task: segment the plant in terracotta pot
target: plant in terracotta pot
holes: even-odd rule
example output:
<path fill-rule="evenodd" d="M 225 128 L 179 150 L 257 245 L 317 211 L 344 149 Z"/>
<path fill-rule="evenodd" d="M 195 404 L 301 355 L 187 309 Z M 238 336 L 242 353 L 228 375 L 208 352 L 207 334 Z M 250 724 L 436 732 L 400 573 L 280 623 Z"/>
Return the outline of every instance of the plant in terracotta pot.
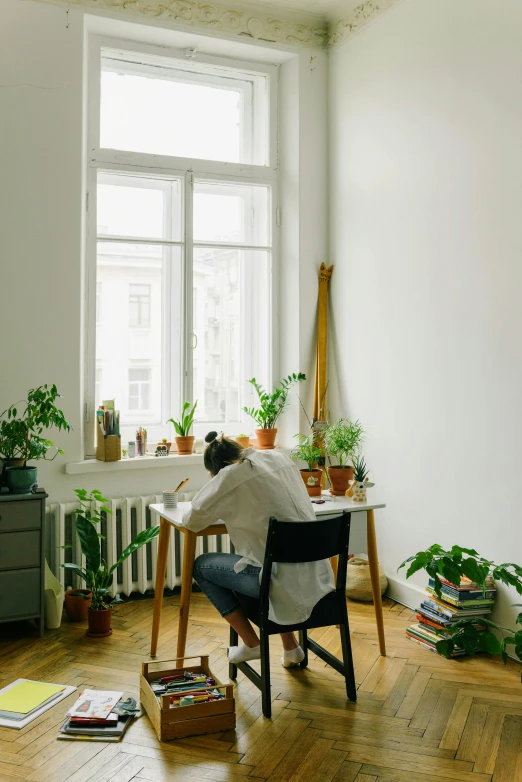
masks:
<path fill-rule="evenodd" d="M 83 621 L 88 619 L 88 609 L 92 602 L 92 593 L 87 589 L 70 589 L 65 592 L 64 599 L 64 605 L 67 616 L 70 621 Z"/>
<path fill-rule="evenodd" d="M 29 391 L 26 399 L 12 405 L 0 414 L 0 454 L 4 463 L 4 475 L 9 491 L 16 493 L 30 493 L 37 480 L 37 467 L 26 464 L 29 461 L 44 459 L 51 460 L 64 451 L 55 446 L 52 441 L 42 437 L 43 432 L 51 428 L 70 431 L 71 426 L 55 403 L 60 397 L 56 385 L 43 385 Z M 48 452 L 55 448 L 54 454 L 48 459 Z"/>
<path fill-rule="evenodd" d="M 341 418 L 322 431 L 323 439 L 327 452 L 337 460 L 338 464 L 327 468 L 329 478 L 331 484 L 330 493 L 340 497 L 346 493 L 349 483 L 353 478 L 353 469 L 352 464 L 359 452 L 364 436 L 364 431 L 360 422 Z"/>
<path fill-rule="evenodd" d="M 162 445 L 166 445 L 170 454 L 170 451 L 172 443 L 166 438 L 162 438 L 161 443 Z"/>
<path fill-rule="evenodd" d="M 278 384 L 271 393 L 265 391 L 261 385 L 253 378 L 248 381 L 257 392 L 259 403 L 259 408 L 250 408 L 244 407 L 243 411 L 255 420 L 259 427 L 256 431 L 259 449 L 274 449 L 277 433 L 276 422 L 287 406 L 288 402 L 288 396 L 292 386 L 306 379 L 305 373 L 292 373 Z"/>
<path fill-rule="evenodd" d="M 184 402 L 180 420 L 170 418 L 169 420 L 173 425 L 177 436 L 175 437 L 178 453 L 181 455 L 187 455 L 192 453 L 194 441 L 194 437 L 189 435 L 198 402 L 197 399 L 192 408 L 189 402 Z"/>
<path fill-rule="evenodd" d="M 242 447 L 244 448 L 248 448 L 250 444 L 250 439 L 248 435 L 244 434 L 240 434 L 235 437 L 236 442 Z"/>
<path fill-rule="evenodd" d="M 322 471 L 317 466 L 318 459 L 322 457 L 322 451 L 316 441 L 315 433 L 310 435 L 298 434 L 294 437 L 298 438 L 299 443 L 289 456 L 294 459 L 299 459 L 307 464 L 307 468 L 299 469 L 306 487 L 309 496 L 319 496 L 322 490 L 321 483 Z"/>
<path fill-rule="evenodd" d="M 96 525 L 101 522 L 103 513 L 111 514 L 111 510 L 106 506 L 107 500 L 95 489 L 89 494 L 85 489 L 75 490 L 80 506 L 76 519 L 76 528 L 82 552 L 85 558 L 85 568 L 73 563 L 64 563 L 62 567 L 70 569 L 78 575 L 92 595 L 92 601 L 88 611 L 88 627 L 87 635 L 93 637 L 105 637 L 112 634 L 111 624 L 113 599 L 110 594 L 115 570 L 137 550 L 151 541 L 159 534 L 159 525 L 141 531 L 122 552 L 116 563 L 111 566 L 102 558 L 101 545 L 103 537 L 98 531 Z"/>

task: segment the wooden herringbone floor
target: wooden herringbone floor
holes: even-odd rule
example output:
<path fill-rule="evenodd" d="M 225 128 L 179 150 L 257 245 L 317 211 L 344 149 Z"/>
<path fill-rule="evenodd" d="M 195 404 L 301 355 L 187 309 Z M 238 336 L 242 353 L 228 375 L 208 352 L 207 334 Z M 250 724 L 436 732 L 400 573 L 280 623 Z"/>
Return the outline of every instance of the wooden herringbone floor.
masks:
<path fill-rule="evenodd" d="M 244 678 L 237 680 L 237 730 L 160 745 L 146 716 L 134 722 L 121 744 L 56 741 L 56 733 L 68 704 L 76 699 L 76 693 L 20 732 L 0 728 L 0 782 L 96 782 L 233 780 L 240 782 L 246 778 L 324 782 L 522 782 L 522 691 L 518 666 L 487 659 L 447 661 L 409 642 L 403 633 L 412 615 L 409 610 L 387 600 L 385 610 L 388 657 L 379 657 L 372 606 L 349 603 L 358 690 L 358 704 L 346 702 L 340 676 L 313 657 L 306 671 L 286 671 L 279 665 L 280 647 L 274 638 L 272 663 L 274 708 L 272 721 L 262 718 L 258 691 Z M 41 640 L 20 626 L 0 629 L 0 686 L 20 677 L 137 693 L 140 664 L 147 656 L 152 610 L 151 600 L 128 603 L 118 609 L 113 636 L 99 641 L 85 638 L 85 627 L 64 621 L 60 630 L 49 632 Z M 215 674 L 227 680 L 226 627 L 202 595 L 193 595 L 188 654 L 209 653 Z M 165 599 L 159 659 L 174 656 L 178 598 Z M 332 652 L 339 653 L 338 631 L 332 628 L 314 633 Z"/>

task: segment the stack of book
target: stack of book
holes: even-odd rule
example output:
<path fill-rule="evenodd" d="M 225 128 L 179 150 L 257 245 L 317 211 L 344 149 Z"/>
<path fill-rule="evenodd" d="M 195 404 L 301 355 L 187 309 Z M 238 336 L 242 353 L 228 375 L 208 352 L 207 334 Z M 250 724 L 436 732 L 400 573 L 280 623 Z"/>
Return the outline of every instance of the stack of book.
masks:
<path fill-rule="evenodd" d="M 22 679 L 18 679 L 0 690 L 0 726 L 18 729 L 23 728 L 35 719 L 74 691 L 75 687 L 53 684 Z"/>
<path fill-rule="evenodd" d="M 123 692 L 107 691 L 100 691 L 85 689 L 68 713 L 66 721 L 60 729 L 58 738 L 69 740 L 87 740 L 109 742 L 117 742 L 121 740 L 137 712 L 135 700 L 129 705 L 128 700 L 122 701 Z"/>
<path fill-rule="evenodd" d="M 437 652 L 436 643 L 449 636 L 448 628 L 461 619 L 475 617 L 484 617 L 491 613 L 496 597 L 496 588 L 492 577 L 487 578 L 485 595 L 480 585 L 466 578 L 462 579 L 459 587 L 441 578 L 442 595 L 440 599 L 436 594 L 434 581 L 431 577 L 427 588 L 428 596 L 417 610 L 416 618 L 419 622 L 407 628 L 406 633 L 410 639 L 431 650 Z M 460 649 L 455 649 L 451 656 L 456 657 L 464 656 L 466 652 Z"/>

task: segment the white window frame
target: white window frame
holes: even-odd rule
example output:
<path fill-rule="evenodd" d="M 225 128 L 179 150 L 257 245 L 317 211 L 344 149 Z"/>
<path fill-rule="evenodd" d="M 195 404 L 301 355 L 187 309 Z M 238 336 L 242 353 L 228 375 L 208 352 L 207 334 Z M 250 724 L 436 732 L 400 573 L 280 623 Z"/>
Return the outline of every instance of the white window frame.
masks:
<path fill-rule="evenodd" d="M 268 165 L 220 162 L 100 148 L 100 103 L 101 55 L 102 49 L 119 50 L 150 56 L 171 57 L 175 60 L 186 60 L 185 51 L 176 48 L 157 47 L 126 40 L 90 35 L 87 44 L 87 74 L 88 82 L 87 105 L 86 236 L 86 271 L 85 344 L 84 390 L 85 427 L 84 450 L 86 458 L 93 456 L 95 451 L 93 422 L 95 413 L 96 323 L 97 206 L 96 202 L 97 172 L 138 174 L 166 178 L 183 178 L 185 189 L 193 189 L 194 179 L 203 179 L 250 185 L 268 185 L 271 190 L 270 218 L 271 226 L 270 309 L 269 362 L 269 385 L 278 372 L 278 321 L 277 312 L 279 227 L 278 184 L 278 66 L 197 54 L 197 61 L 213 68 L 234 69 L 244 73 L 266 76 L 268 86 L 268 100 L 264 110 L 267 126 L 264 131 L 269 147 Z M 161 243 L 184 246 L 183 269 L 184 284 L 183 317 L 186 327 L 181 366 L 184 376 L 183 386 L 180 390 L 184 400 L 193 401 L 193 379 L 191 355 L 194 346 L 193 339 L 192 284 L 193 247 L 198 245 L 209 246 L 209 242 L 193 243 L 191 199 L 185 197 L 184 230 L 183 242 L 166 241 Z M 172 377 L 163 380 L 162 398 L 172 398 Z M 253 144 L 259 143 L 255 132 L 258 125 L 254 119 L 252 131 Z M 219 243 L 219 247 L 225 248 L 229 245 Z M 171 376 L 177 369 L 172 367 Z"/>

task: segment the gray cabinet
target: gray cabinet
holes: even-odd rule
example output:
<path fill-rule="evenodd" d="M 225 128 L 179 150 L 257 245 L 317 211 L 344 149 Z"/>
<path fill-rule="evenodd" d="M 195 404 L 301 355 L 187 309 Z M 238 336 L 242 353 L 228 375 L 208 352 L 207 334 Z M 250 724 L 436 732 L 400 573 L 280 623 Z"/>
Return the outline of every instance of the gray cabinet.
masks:
<path fill-rule="evenodd" d="M 44 629 L 44 559 L 43 544 L 45 528 L 45 501 L 47 497 L 43 489 L 34 494 L 15 495 L 11 494 L 0 494 L 0 623 L 28 619 L 34 619 L 38 622 L 41 636 Z"/>

